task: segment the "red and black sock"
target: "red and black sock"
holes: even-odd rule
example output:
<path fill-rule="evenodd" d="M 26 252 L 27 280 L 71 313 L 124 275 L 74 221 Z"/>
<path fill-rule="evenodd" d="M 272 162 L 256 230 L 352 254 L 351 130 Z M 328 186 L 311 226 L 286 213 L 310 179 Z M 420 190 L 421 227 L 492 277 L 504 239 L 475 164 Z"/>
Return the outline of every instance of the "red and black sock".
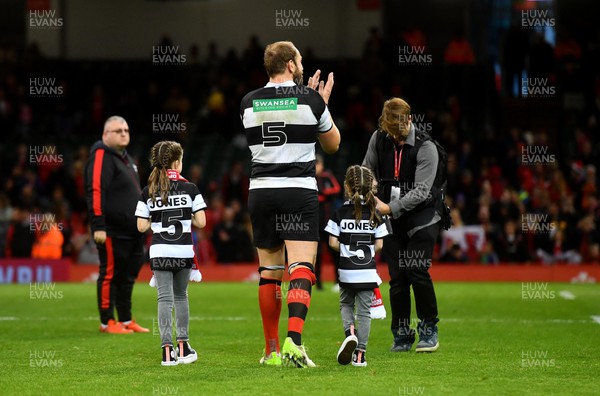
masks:
<path fill-rule="evenodd" d="M 287 297 L 289 313 L 288 326 L 288 331 L 287 336 L 291 338 L 296 345 L 301 345 L 301 339 L 304 322 L 310 305 L 312 286 L 316 282 L 316 278 L 312 269 L 312 265 L 308 263 L 298 263 L 300 267 L 291 273 L 290 286 Z"/>
<path fill-rule="evenodd" d="M 262 320 L 265 339 L 265 354 L 269 354 L 274 351 L 279 353 L 279 344 L 278 327 L 282 303 L 281 286 L 281 280 L 271 279 L 261 277 L 259 283 L 259 304 Z"/>

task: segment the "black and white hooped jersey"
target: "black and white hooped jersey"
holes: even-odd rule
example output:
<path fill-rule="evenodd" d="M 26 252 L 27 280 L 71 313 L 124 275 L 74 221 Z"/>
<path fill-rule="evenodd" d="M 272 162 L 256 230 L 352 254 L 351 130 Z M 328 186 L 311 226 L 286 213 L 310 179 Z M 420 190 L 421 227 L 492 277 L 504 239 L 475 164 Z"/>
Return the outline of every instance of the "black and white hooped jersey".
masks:
<path fill-rule="evenodd" d="M 376 271 L 375 254 L 375 240 L 387 236 L 388 232 L 385 223 L 375 226 L 370 223 L 370 214 L 367 207 L 363 206 L 361 222 L 356 222 L 354 214 L 354 204 L 347 200 L 333 215 L 326 226 L 325 231 L 338 238 L 340 245 L 340 253 L 339 270 L 340 286 L 346 288 L 352 288 L 367 289 L 376 287 L 382 282 Z"/>
<path fill-rule="evenodd" d="M 250 189 L 265 188 L 304 188 L 317 190 L 315 175 L 315 146 L 318 134 L 329 131 L 333 126 L 328 108 L 318 92 L 305 86 L 299 86 L 290 81 L 279 84 L 269 83 L 264 87 L 248 93 L 241 101 L 240 112 L 252 158 L 252 167 Z"/>
<path fill-rule="evenodd" d="M 194 251 L 191 230 L 193 214 L 207 207 L 196 185 L 182 180 L 170 180 L 170 190 L 168 200 L 168 205 L 165 205 L 160 197 L 156 197 L 155 203 L 150 199 L 147 185 L 143 190 L 135 212 L 136 217 L 150 219 L 153 234 L 149 254 L 152 263 L 152 258 L 194 258 Z"/>

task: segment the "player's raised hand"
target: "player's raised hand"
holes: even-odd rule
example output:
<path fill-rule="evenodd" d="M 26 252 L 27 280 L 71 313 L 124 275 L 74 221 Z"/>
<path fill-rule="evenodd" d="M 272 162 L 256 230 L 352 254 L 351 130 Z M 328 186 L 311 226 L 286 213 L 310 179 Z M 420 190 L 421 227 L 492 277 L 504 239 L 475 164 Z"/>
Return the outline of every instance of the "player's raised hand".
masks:
<path fill-rule="evenodd" d="M 320 80 L 320 75 L 321 71 L 319 70 L 317 70 L 312 77 L 309 77 L 307 86 L 312 89 L 317 90 L 319 85 Z"/>
<path fill-rule="evenodd" d="M 325 83 L 322 81 L 319 82 L 318 91 L 319 93 L 322 97 L 326 104 L 328 104 L 330 96 L 331 95 L 334 83 L 334 77 L 333 72 L 330 72 L 327 79 L 327 82 Z"/>
<path fill-rule="evenodd" d="M 312 77 L 309 77 L 308 83 L 308 87 L 317 90 L 322 97 L 327 105 L 333 88 L 334 82 L 333 72 L 329 73 L 328 77 L 327 82 L 321 81 L 320 78 L 321 71 L 317 70 Z"/>

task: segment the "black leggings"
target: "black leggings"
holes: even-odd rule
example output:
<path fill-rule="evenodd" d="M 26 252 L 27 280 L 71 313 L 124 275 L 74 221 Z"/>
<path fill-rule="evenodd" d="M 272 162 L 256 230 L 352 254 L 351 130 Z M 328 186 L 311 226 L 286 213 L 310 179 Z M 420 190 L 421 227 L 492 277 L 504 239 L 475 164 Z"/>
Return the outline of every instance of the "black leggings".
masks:
<path fill-rule="evenodd" d="M 392 311 L 392 319 L 391 328 L 395 335 L 400 327 L 408 328 L 410 325 L 411 305 L 410 290 L 411 284 L 414 292 L 417 315 L 420 320 L 429 321 L 436 320 L 438 315 L 436 296 L 432 280 L 428 271 L 431 264 L 434 246 L 440 229 L 439 222 L 418 231 L 409 238 L 404 232 L 400 235 L 391 235 L 384 238 L 383 254 L 387 262 L 390 276 L 390 300 Z"/>

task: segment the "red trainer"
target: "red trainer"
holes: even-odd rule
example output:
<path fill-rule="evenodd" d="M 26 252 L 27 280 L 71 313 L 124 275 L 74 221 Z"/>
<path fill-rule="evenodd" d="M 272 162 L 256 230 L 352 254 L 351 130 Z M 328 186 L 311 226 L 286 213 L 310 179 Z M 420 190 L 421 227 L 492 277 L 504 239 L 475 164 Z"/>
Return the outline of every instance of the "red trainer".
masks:
<path fill-rule="evenodd" d="M 151 331 L 147 328 L 142 327 L 133 320 L 132 320 L 127 324 L 121 323 L 124 329 L 130 330 L 137 333 L 146 333 Z"/>
<path fill-rule="evenodd" d="M 108 322 L 107 326 L 103 327 L 101 324 L 100 329 L 100 331 L 104 333 L 119 334 L 132 334 L 134 330 L 131 330 L 124 328 L 121 324 L 116 322 L 114 319 L 110 319 Z"/>

